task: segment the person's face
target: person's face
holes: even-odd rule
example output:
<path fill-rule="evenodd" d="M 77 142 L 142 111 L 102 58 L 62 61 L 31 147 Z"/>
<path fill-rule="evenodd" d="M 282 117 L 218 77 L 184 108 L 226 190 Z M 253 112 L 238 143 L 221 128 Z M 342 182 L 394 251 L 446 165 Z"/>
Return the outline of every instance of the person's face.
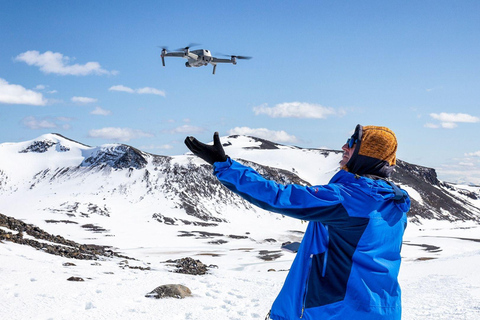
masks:
<path fill-rule="evenodd" d="M 355 143 L 350 149 L 347 143 L 345 143 L 342 147 L 343 153 L 344 151 L 343 156 L 340 162 L 339 161 L 340 167 L 341 167 L 345 166 L 348 162 L 352 156 L 355 148 Z"/>

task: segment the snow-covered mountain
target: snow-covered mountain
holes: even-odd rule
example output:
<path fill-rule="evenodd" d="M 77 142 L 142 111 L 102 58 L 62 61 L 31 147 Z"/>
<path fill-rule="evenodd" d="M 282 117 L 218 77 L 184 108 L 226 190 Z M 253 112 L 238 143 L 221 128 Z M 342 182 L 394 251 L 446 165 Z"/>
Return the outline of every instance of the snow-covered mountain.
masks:
<path fill-rule="evenodd" d="M 150 154 L 124 144 L 116 144 L 91 147 L 56 134 L 48 134 L 26 142 L 0 144 L 0 219 L 0 233 L 6 241 L 0 240 L 0 318 L 22 319 L 29 318 L 93 319 L 105 317 L 127 319 L 135 318 L 150 319 L 173 319 L 263 319 L 280 288 L 294 255 L 279 249 L 284 241 L 301 241 L 306 224 L 301 221 L 268 212 L 253 206 L 223 187 L 212 174 L 212 167 L 191 154 L 170 157 Z M 478 225 L 480 221 L 480 187 L 460 186 L 438 180 L 434 169 L 399 161 L 392 179 L 409 192 L 412 200 L 412 209 L 409 214 L 413 226 L 408 228 L 402 251 L 404 262 L 401 273 L 406 307 L 405 319 L 433 318 L 462 319 L 478 315 L 480 287 L 474 268 L 478 263 Z M 337 171 L 342 152 L 337 150 L 309 149 L 281 145 L 257 138 L 244 136 L 221 137 L 227 155 L 253 167 L 262 174 L 281 183 L 293 183 L 305 185 L 326 184 Z M 187 301 L 152 302 L 143 297 L 156 286 L 164 283 L 183 283 L 192 289 L 194 297 Z M 218 265 L 217 269 L 202 277 L 175 274 L 163 263 L 167 260 L 188 257 L 202 260 L 207 265 Z M 79 253 L 83 255 L 104 255 L 99 264 L 70 259 Z M 59 252 L 53 244 L 68 247 L 69 253 L 60 257 L 42 252 Z M 71 276 L 87 278 L 84 285 L 70 284 L 65 280 Z M 465 276 L 459 280 L 457 259 L 461 259 Z M 479 292 L 471 295 L 464 290 L 466 284 Z M 17 229 L 34 231 L 20 235 Z M 36 250 L 20 244 L 33 243 Z M 435 301 L 426 306 L 418 301 Z M 121 256 L 135 258 L 120 261 Z M 459 305 L 466 310 L 458 314 Z M 77 265 L 69 268 L 71 260 Z M 15 238 L 22 242 L 8 241 Z M 60 311 L 58 305 L 66 306 Z"/>
<path fill-rule="evenodd" d="M 210 225 L 235 222 L 236 211 L 259 213 L 263 210 L 255 208 L 220 185 L 211 173 L 211 166 L 188 154 L 172 157 L 153 155 L 123 144 L 115 144 L 98 147 L 91 147 L 56 134 L 46 134 L 33 140 L 20 143 L 5 143 L 0 145 L 0 212 L 22 217 L 37 223 L 41 220 L 85 218 L 95 215 L 115 218 L 117 210 L 133 212 L 132 216 L 140 215 L 149 222 L 155 220 L 168 224 L 185 224 Z M 294 183 L 306 185 L 326 184 L 337 169 L 342 152 L 333 150 L 307 149 L 281 145 L 253 137 L 239 136 L 231 136 L 221 138 L 227 154 L 234 158 L 251 166 L 265 176 L 281 183 Z M 412 209 L 409 215 L 417 223 L 423 219 L 460 220 L 471 220 L 480 221 L 480 193 L 478 188 L 466 188 L 438 180 L 434 169 L 415 165 L 399 160 L 392 179 L 409 192 L 412 199 Z"/>
<path fill-rule="evenodd" d="M 171 157 L 149 154 L 127 145 L 119 144 L 90 147 L 56 134 L 47 134 L 30 141 L 19 143 L 5 143 L 0 145 L 0 213 L 20 219 L 55 234 L 60 234 L 81 242 L 90 242 L 119 247 L 146 246 L 145 239 L 131 234 L 142 234 L 149 239 L 153 237 L 165 241 L 178 238 L 180 232 L 189 232 L 200 227 L 211 232 L 220 224 L 226 224 L 234 237 L 241 238 L 248 232 L 251 238 L 261 241 L 278 233 L 274 228 L 269 232 L 267 227 L 281 225 L 280 229 L 287 230 L 297 225 L 301 231 L 304 227 L 303 223 L 258 209 L 226 189 L 212 176 L 212 167 L 190 154 Z M 269 142 L 253 138 L 237 136 L 223 138 L 228 153 L 251 165 L 268 177 L 284 183 L 308 184 L 307 177 L 326 182 L 335 169 L 339 153 L 279 146 Z M 93 224 L 100 232 L 92 239 L 91 228 L 81 227 Z M 284 241 L 299 239 L 286 231 Z M 180 246 L 188 246 L 188 242 L 181 239 L 176 243 Z M 315 166 L 321 160 L 322 166 Z"/>
<path fill-rule="evenodd" d="M 91 147 L 57 134 L 45 134 L 33 140 L 19 143 L 4 143 L 0 145 L 0 213 L 37 226 L 53 234 L 58 234 L 78 242 L 106 245 L 122 249 L 148 246 L 151 238 L 157 241 L 173 241 L 180 247 L 191 246 L 185 235 L 212 233 L 221 235 L 211 239 L 220 243 L 230 242 L 232 238 L 248 238 L 260 242 L 270 238 L 280 242 L 299 240 L 299 233 L 295 234 L 292 230 L 303 231 L 306 226 L 302 222 L 257 208 L 223 187 L 212 174 L 212 167 L 191 154 L 170 157 L 150 154 L 124 144 L 115 144 Z M 266 177 L 285 184 L 292 183 L 305 185 L 326 184 L 338 169 L 338 163 L 342 155 L 341 150 L 305 149 L 277 144 L 258 138 L 243 136 L 229 136 L 221 139 L 228 155 L 251 166 Z M 410 220 L 417 223 L 430 219 L 453 221 L 471 220 L 480 223 L 480 193 L 478 188 L 466 188 L 438 180 L 434 169 L 411 164 L 400 160 L 392 178 L 410 193 L 413 207 L 409 213 Z M 230 234 L 224 233 L 225 227 Z"/>

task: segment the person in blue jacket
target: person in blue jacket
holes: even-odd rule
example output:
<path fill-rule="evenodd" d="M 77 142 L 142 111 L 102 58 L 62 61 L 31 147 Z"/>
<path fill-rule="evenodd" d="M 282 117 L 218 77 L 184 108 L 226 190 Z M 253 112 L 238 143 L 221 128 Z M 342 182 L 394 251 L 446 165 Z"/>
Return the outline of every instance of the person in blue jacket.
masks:
<path fill-rule="evenodd" d="M 401 257 L 402 238 L 407 224 L 406 214 L 410 207 L 410 199 L 407 193 L 388 180 L 396 163 L 397 140 L 394 133 L 386 127 L 357 125 L 353 134 L 342 147 L 343 153 L 340 168 L 327 185 L 309 186 L 283 185 L 264 178 L 251 168 L 234 161 L 225 154 L 217 132 L 215 132 L 213 145 L 203 144 L 193 137 L 187 137 L 184 142 L 193 153 L 214 166 L 214 173 L 220 182 L 232 191 L 261 208 L 295 218 L 309 221 L 305 234 L 284 284 L 269 313 L 270 319 L 276 320 L 311 319 L 339 319 L 344 320 L 375 319 L 401 319 L 401 292 L 398 279 Z"/>

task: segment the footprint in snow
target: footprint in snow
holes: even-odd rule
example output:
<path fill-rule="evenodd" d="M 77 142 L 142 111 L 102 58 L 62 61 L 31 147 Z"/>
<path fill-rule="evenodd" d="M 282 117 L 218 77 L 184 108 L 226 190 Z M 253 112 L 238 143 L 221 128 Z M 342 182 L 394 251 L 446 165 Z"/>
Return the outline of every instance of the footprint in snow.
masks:
<path fill-rule="evenodd" d="M 227 305 L 236 306 L 237 305 L 234 301 L 228 300 L 224 300 L 223 302 L 227 304 Z"/>
<path fill-rule="evenodd" d="M 212 295 L 209 291 L 208 293 L 207 291 L 206 296 L 210 297 L 214 299 L 218 299 L 218 296 L 214 295 Z"/>

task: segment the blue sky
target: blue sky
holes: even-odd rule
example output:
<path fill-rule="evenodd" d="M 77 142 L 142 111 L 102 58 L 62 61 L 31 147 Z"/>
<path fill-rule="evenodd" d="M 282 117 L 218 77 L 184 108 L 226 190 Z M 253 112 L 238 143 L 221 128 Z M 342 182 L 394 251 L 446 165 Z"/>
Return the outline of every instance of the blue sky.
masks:
<path fill-rule="evenodd" d="M 221 135 L 248 134 L 291 145 L 340 149 L 356 124 L 388 126 L 396 132 L 399 143 L 398 158 L 412 163 L 435 168 L 442 180 L 480 183 L 480 145 L 478 137 L 480 126 L 480 1 L 208 1 L 42 1 L 2 0 L 0 6 L 0 143 L 30 140 L 44 133 L 57 132 L 91 146 L 121 142 L 155 154 L 172 155 L 188 152 L 183 143 L 185 136 L 193 135 L 204 141 L 211 141 L 213 132 L 218 130 Z M 212 75 L 212 66 L 187 69 L 183 58 L 166 58 L 166 68 L 161 65 L 159 45 L 173 50 L 197 42 L 214 54 L 248 55 L 254 59 L 217 66 L 216 75 Z"/>

